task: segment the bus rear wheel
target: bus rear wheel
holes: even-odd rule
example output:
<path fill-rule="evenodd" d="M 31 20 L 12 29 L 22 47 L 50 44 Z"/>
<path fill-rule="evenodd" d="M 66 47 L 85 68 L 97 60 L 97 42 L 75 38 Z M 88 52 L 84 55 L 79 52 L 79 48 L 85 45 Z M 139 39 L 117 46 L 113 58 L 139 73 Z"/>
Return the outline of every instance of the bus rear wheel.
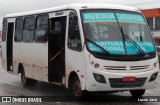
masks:
<path fill-rule="evenodd" d="M 144 95 L 145 91 L 145 89 L 141 89 L 143 90 L 130 90 L 131 95 L 136 98 L 141 97 Z"/>
<path fill-rule="evenodd" d="M 37 80 L 34 80 L 26 77 L 25 74 L 24 69 L 22 69 L 21 76 L 21 80 L 22 84 L 24 87 L 31 86 L 35 86 L 37 84 Z"/>

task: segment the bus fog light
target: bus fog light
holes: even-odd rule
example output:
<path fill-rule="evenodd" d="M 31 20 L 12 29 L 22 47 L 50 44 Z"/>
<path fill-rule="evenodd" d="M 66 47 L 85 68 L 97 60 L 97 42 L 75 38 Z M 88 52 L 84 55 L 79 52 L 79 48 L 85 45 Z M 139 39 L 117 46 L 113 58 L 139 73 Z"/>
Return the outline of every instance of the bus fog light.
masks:
<path fill-rule="evenodd" d="M 100 65 L 97 63 L 93 66 L 97 69 L 98 69 Z"/>
<path fill-rule="evenodd" d="M 157 72 L 153 74 L 152 75 L 149 81 L 150 82 L 154 81 L 157 77 L 158 76 L 158 72 Z"/>
<path fill-rule="evenodd" d="M 98 74 L 94 73 L 93 74 L 93 75 L 96 81 L 100 83 L 106 83 L 106 81 L 103 75 Z"/>

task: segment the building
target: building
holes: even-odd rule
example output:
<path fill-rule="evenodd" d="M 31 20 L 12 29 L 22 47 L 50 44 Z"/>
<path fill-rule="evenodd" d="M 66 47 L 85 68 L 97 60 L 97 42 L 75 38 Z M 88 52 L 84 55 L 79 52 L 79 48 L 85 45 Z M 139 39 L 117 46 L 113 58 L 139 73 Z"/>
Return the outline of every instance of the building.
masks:
<path fill-rule="evenodd" d="M 142 10 L 142 12 L 146 18 L 151 30 L 152 30 L 154 36 L 155 35 L 160 35 L 160 8 L 155 8 L 153 9 L 146 9 Z"/>
<path fill-rule="evenodd" d="M 132 6 L 140 9 L 146 18 L 151 30 L 152 30 L 153 34 L 153 35 L 157 35 L 160 36 L 160 0 L 142 0 L 136 1 L 136 0 L 131 2 L 127 2 L 125 3 L 126 0 L 122 0 L 124 1 L 123 4 L 130 6 Z"/>

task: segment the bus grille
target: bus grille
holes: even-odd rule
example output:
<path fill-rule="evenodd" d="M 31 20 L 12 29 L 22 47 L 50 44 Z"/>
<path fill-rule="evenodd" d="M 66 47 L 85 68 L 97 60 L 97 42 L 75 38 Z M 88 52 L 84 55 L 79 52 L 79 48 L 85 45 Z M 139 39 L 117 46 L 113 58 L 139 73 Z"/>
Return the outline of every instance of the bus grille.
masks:
<path fill-rule="evenodd" d="M 130 66 L 129 69 L 126 68 L 128 67 L 124 66 L 104 66 L 105 69 L 108 70 L 144 70 L 149 68 L 151 66 L 149 65 L 145 65 L 143 66 Z"/>
<path fill-rule="evenodd" d="M 137 70 L 148 69 L 150 65 L 147 65 L 143 66 L 130 66 L 130 70 Z"/>
<path fill-rule="evenodd" d="M 123 83 L 122 78 L 109 78 L 109 81 L 112 88 L 129 88 L 138 87 L 142 87 L 144 84 L 147 78 L 136 78 L 136 81 L 132 82 L 124 82 Z"/>
<path fill-rule="evenodd" d="M 126 70 L 126 67 L 124 66 L 105 66 L 103 67 L 107 70 Z"/>

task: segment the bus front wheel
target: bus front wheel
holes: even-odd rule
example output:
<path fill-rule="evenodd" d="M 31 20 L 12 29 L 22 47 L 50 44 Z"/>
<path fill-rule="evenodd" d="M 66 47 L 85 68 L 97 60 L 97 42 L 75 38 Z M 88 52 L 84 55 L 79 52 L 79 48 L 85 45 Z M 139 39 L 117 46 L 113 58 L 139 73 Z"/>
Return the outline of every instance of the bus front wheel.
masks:
<path fill-rule="evenodd" d="M 78 77 L 75 77 L 72 81 L 71 88 L 73 95 L 79 98 L 80 99 L 86 95 L 86 91 L 81 90 L 81 85 L 80 81 Z"/>
<path fill-rule="evenodd" d="M 145 89 L 141 89 L 143 90 L 130 90 L 130 92 L 132 96 L 138 98 L 136 97 L 140 97 L 144 95 L 145 91 Z"/>

